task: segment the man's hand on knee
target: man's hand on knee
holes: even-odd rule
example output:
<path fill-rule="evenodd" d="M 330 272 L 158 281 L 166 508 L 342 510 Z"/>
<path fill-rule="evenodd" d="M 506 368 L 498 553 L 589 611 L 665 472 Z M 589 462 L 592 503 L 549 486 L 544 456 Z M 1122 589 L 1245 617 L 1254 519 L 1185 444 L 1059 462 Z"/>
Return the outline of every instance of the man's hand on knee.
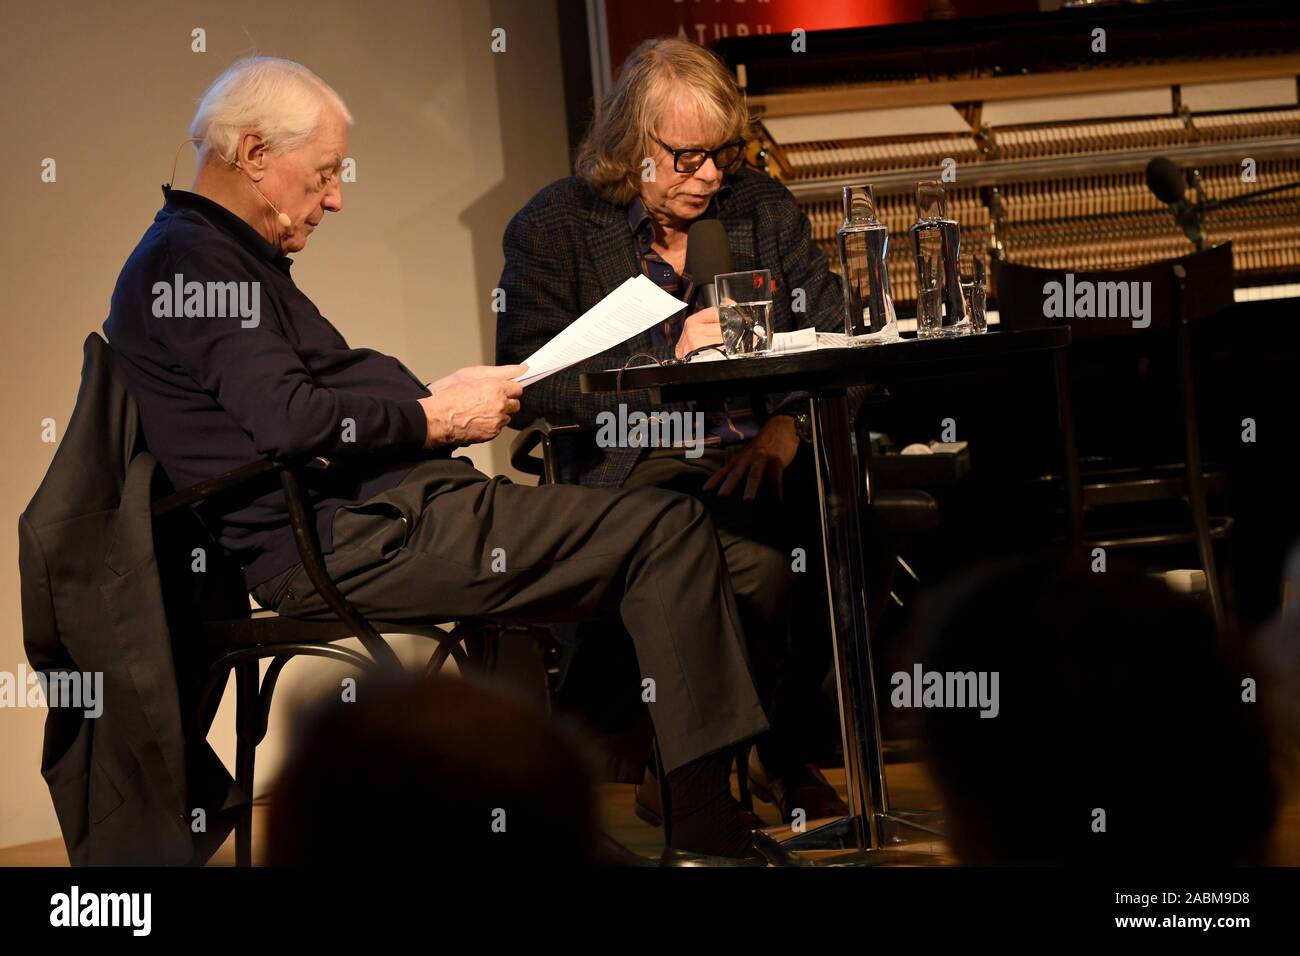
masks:
<path fill-rule="evenodd" d="M 419 400 L 426 416 L 427 432 L 425 448 L 443 445 L 466 445 L 492 440 L 520 408 L 523 386 L 511 380 L 526 371 L 527 365 L 477 366 L 463 368 L 431 384 L 431 396 Z"/>
<path fill-rule="evenodd" d="M 755 438 L 709 478 L 703 486 L 705 491 L 716 490 L 719 495 L 728 496 L 744 481 L 744 500 L 752 501 L 756 499 L 761 487 L 766 484 L 778 502 L 783 501 L 783 473 L 793 460 L 799 448 L 799 440 L 795 431 L 793 419 L 786 415 L 774 415 L 764 426 Z"/>

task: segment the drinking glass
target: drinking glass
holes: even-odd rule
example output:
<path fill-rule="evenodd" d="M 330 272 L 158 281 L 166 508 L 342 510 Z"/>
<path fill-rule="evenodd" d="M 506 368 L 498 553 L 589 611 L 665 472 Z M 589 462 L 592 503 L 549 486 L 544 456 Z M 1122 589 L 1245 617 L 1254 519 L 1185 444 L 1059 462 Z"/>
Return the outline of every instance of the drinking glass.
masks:
<path fill-rule="evenodd" d="M 771 310 L 774 287 L 769 270 L 752 270 L 718 275 L 714 278 L 719 304 L 719 318 L 723 339 L 723 348 L 728 357 L 760 354 L 770 349 L 772 335 Z"/>
<path fill-rule="evenodd" d="M 962 278 L 961 287 L 966 305 L 971 334 L 987 333 L 985 269 L 982 257 L 976 256 L 973 260 L 972 279 Z"/>

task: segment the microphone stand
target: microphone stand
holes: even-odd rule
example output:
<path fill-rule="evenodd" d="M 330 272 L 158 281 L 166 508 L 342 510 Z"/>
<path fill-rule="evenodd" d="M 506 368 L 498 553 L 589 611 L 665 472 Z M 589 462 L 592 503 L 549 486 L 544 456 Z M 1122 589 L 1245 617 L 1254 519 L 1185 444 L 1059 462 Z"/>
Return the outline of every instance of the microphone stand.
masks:
<path fill-rule="evenodd" d="M 1242 204 L 1272 194 L 1300 188 L 1300 181 L 1295 181 L 1272 187 L 1250 191 L 1230 198 L 1218 200 L 1204 198 L 1204 190 L 1199 170 L 1193 170 L 1191 186 L 1196 190 L 1198 201 L 1187 210 L 1187 223 L 1182 223 L 1185 233 L 1193 242 L 1198 251 L 1203 251 L 1206 243 L 1203 220 L 1206 213 L 1224 208 Z"/>

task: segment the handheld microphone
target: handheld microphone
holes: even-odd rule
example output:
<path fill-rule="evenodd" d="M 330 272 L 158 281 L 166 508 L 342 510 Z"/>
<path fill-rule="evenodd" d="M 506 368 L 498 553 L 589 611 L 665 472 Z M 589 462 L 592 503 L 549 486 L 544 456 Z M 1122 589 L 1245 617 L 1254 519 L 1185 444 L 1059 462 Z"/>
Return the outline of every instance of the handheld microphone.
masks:
<path fill-rule="evenodd" d="M 1148 187 L 1159 200 L 1169 206 L 1176 222 L 1189 240 L 1201 248 L 1206 240 L 1201 219 L 1201 208 L 1186 198 L 1187 183 L 1181 168 L 1166 157 L 1153 157 L 1147 165 L 1145 173 Z"/>
<path fill-rule="evenodd" d="M 689 228 L 687 249 L 684 269 L 699 286 L 701 300 L 706 307 L 716 306 L 718 302 L 714 279 L 717 275 L 733 272 L 730 249 L 725 228 L 719 220 L 713 219 L 696 220 Z"/>

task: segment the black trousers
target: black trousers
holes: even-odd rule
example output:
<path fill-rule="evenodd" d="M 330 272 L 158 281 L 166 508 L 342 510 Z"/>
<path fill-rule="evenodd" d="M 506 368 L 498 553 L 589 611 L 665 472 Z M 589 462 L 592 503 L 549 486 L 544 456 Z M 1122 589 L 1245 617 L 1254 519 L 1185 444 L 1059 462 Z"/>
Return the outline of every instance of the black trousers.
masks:
<path fill-rule="evenodd" d="M 478 472 L 465 458 L 422 461 L 402 483 L 364 503 L 341 507 L 334 517 L 334 550 L 325 560 L 332 579 L 363 615 L 399 622 L 483 618 L 506 623 L 579 622 L 617 611 L 632 639 L 641 676 L 653 682 L 648 707 L 667 770 L 764 732 L 768 725 L 751 677 L 738 611 L 718 540 L 705 509 L 691 497 L 651 488 L 624 491 L 564 485 L 527 487 Z M 253 590 L 258 602 L 292 618 L 329 619 L 333 616 L 299 564 Z M 646 689 L 636 682 L 626 690 L 640 707 Z"/>
<path fill-rule="evenodd" d="M 717 532 L 737 602 L 760 697 L 771 722 L 771 731 L 757 739 L 759 757 L 770 772 L 781 775 L 801 764 L 825 761 L 832 754 L 838 726 L 838 713 L 823 687 L 832 659 L 819 509 L 811 449 L 804 446 L 784 474 L 783 503 L 764 492 L 753 503 L 742 500 L 743 485 L 727 497 L 702 490 L 707 479 L 744 446 L 705 449 L 700 457 L 688 460 L 681 449 L 647 450 L 624 483 L 623 489 L 660 488 L 691 495 L 707 508 Z M 640 723 L 642 716 L 625 688 L 636 681 L 636 660 L 616 619 L 587 622 L 576 629 L 574 658 L 562 688 L 560 705 L 579 714 L 601 744 L 610 779 L 636 782 L 643 774 L 647 737 Z"/>

